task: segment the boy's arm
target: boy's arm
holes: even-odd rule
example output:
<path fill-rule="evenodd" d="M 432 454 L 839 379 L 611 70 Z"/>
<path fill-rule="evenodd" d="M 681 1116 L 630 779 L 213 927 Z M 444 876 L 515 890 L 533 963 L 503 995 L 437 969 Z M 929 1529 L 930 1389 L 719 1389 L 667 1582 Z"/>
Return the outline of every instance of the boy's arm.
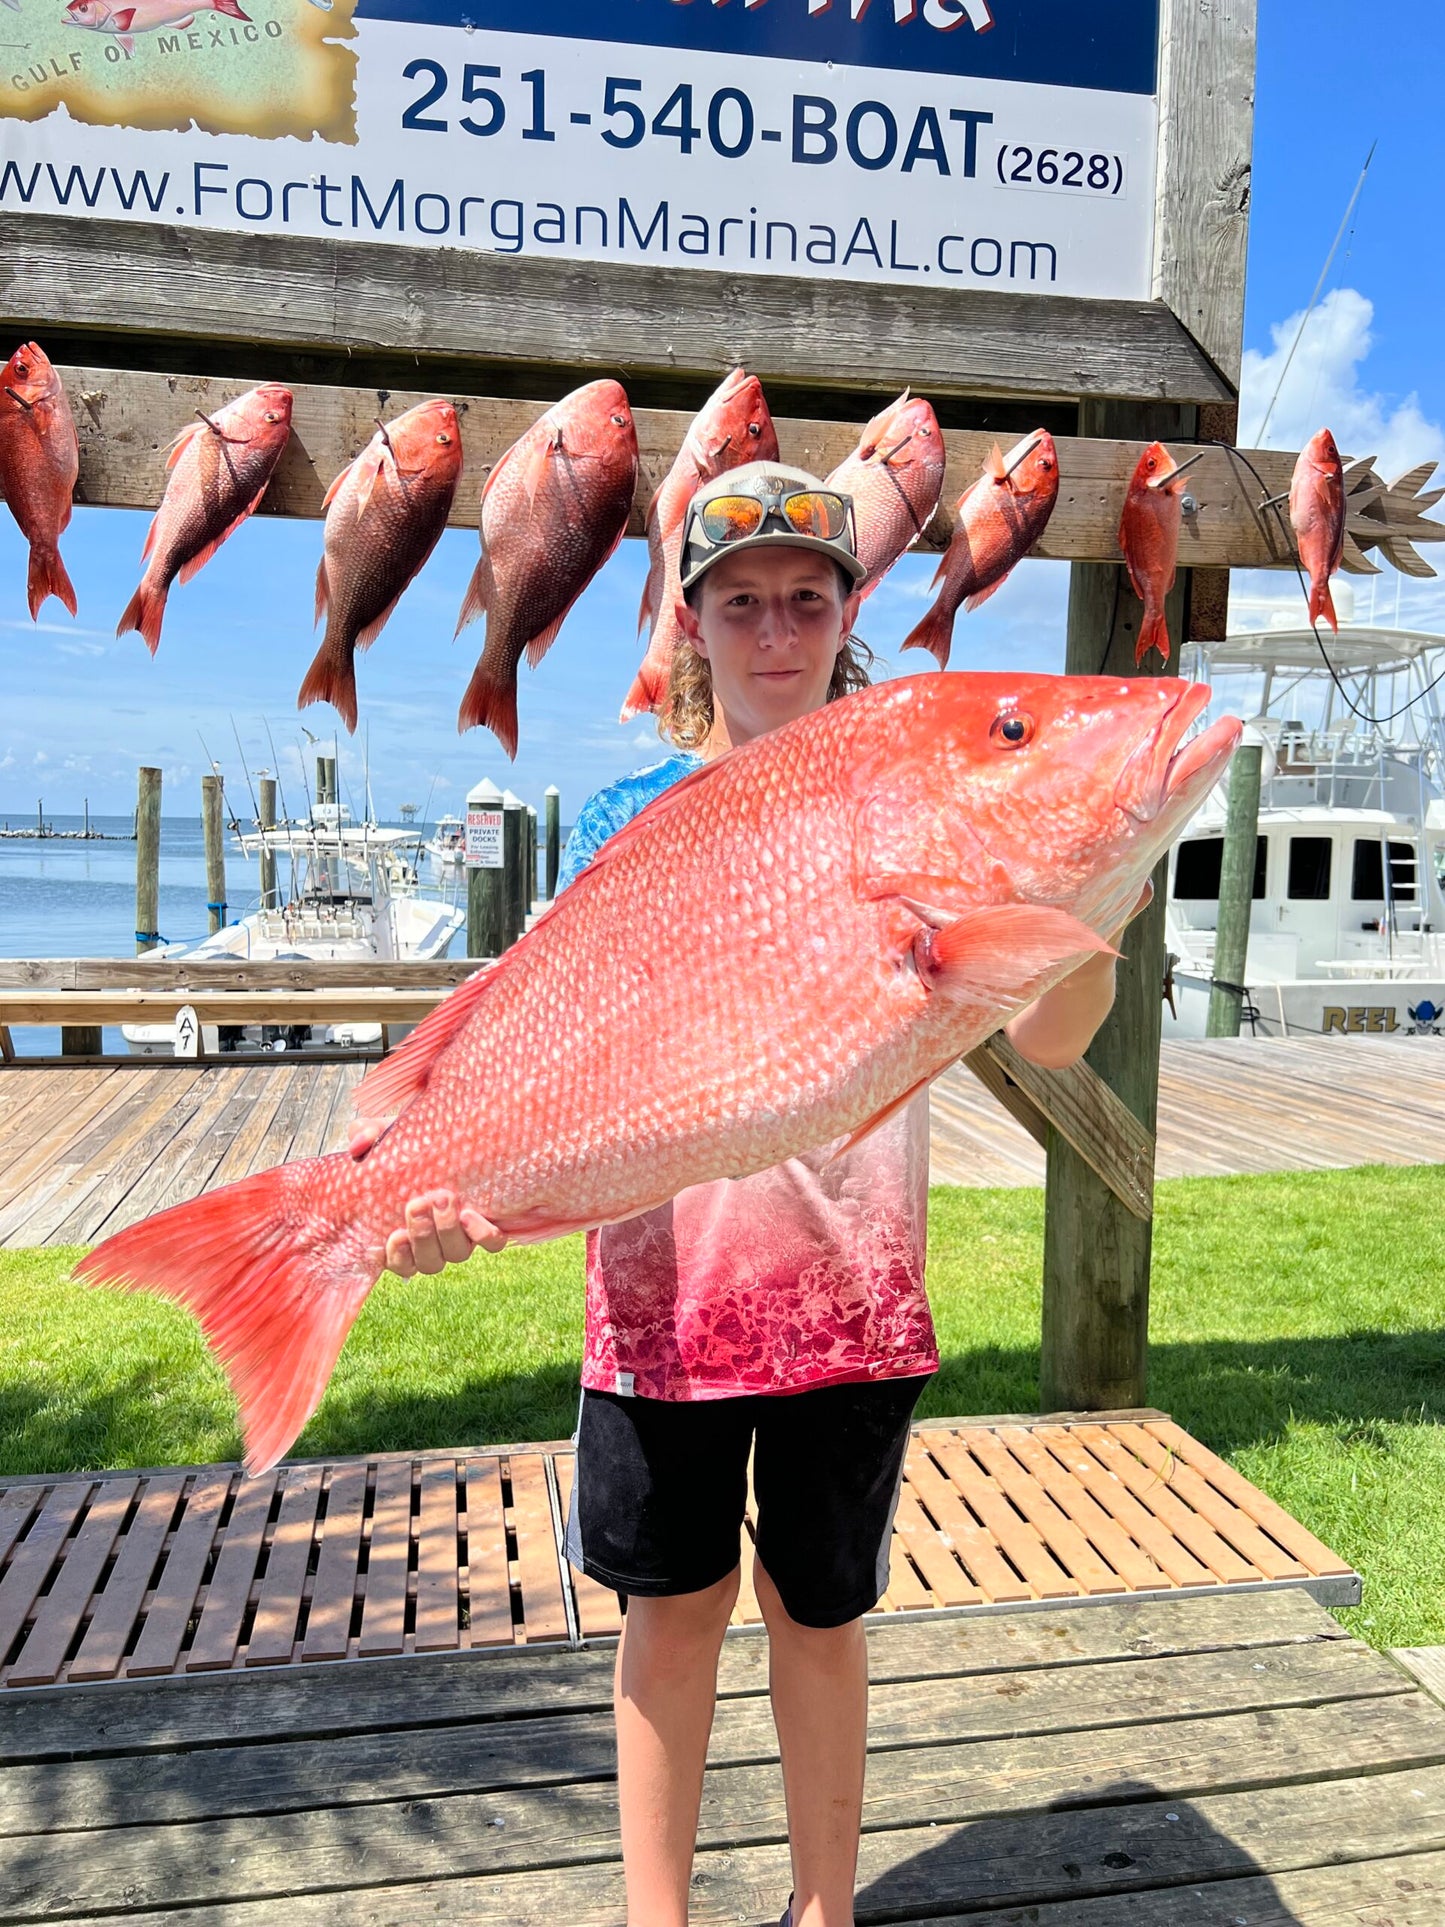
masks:
<path fill-rule="evenodd" d="M 1006 1036 L 1023 1057 L 1043 1068 L 1067 1069 L 1082 1057 L 1112 1007 L 1115 991 L 1115 957 L 1098 953 L 1004 1026 Z M 1137 903 L 1111 940 L 1116 945 L 1125 927 L 1151 902 L 1153 885 L 1147 883 Z"/>

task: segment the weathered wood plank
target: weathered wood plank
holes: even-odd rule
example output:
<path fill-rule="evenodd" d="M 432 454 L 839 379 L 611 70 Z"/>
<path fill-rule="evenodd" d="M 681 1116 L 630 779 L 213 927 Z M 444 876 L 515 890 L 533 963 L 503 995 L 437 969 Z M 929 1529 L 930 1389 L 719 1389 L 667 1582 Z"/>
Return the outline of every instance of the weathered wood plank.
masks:
<path fill-rule="evenodd" d="M 322 1467 L 306 1466 L 288 1472 L 251 1630 L 246 1645 L 247 1666 L 290 1662 L 296 1642 L 299 1604 L 310 1553 L 322 1483 Z"/>
<path fill-rule="evenodd" d="M 149 1479 L 104 1590 L 96 1601 L 89 1628 L 66 1674 L 71 1683 L 114 1678 L 132 1629 L 138 1617 L 185 1482 L 183 1473 Z"/>
<path fill-rule="evenodd" d="M 113 1548 L 138 1483 L 133 1479 L 106 1480 L 96 1488 L 94 1498 L 49 1592 L 37 1606 L 34 1624 L 7 1676 L 7 1686 L 41 1685 L 56 1680 L 69 1646 L 87 1608 L 102 1569 Z"/>
<path fill-rule="evenodd" d="M 1445 1705 L 1445 1645 L 1399 1649 L 1392 1649 L 1390 1656 L 1398 1663 L 1438 1701 Z"/>
<path fill-rule="evenodd" d="M 469 1655 L 375 1661 L 349 1670 L 341 1692 L 329 1668 L 149 1681 L 143 1688 L 95 1686 L 80 1695 L 63 1689 L 37 1689 L 0 1698 L 0 1765 L 99 1754 L 134 1754 L 299 1735 L 434 1728 L 523 1714 L 609 1711 L 612 1701 L 613 1652 L 606 1646 L 586 1650 L 498 1651 L 479 1664 Z M 951 1680 L 1208 1652 L 1254 1652 L 1348 1642 L 1339 1623 L 1304 1593 L 1290 1589 L 1250 1596 L 1108 1601 L 1087 1609 L 892 1624 L 879 1621 L 867 1627 L 870 1677 L 876 1685 L 922 1678 Z M 749 1635 L 724 1641 L 718 1685 L 723 1700 L 763 1694 L 767 1689 L 767 1642 Z M 194 1494 L 178 1539 L 200 1509 Z M 173 1548 L 162 1587 L 178 1559 Z M 139 1649 L 126 1668 L 134 1676 Z"/>
<path fill-rule="evenodd" d="M 197 1672 L 233 1664 L 279 1475 L 273 1471 L 241 1482 L 236 1491 L 232 1510 L 185 1665 L 188 1672 Z"/>
<path fill-rule="evenodd" d="M 128 1681 L 173 1673 L 214 1542 L 219 1519 L 233 1479 L 229 1470 L 199 1475 L 188 1496 L 185 1512 L 171 1545 L 137 1644 L 124 1665 Z"/>
<path fill-rule="evenodd" d="M 356 1592 L 363 1516 L 368 1477 L 365 1464 L 352 1463 L 336 1469 L 330 1482 L 317 1569 L 302 1653 L 303 1661 L 343 1658 L 347 1653 Z"/>
<path fill-rule="evenodd" d="M 293 961 L 196 961 L 147 955 L 134 959 L 86 958 L 64 959 L 42 958 L 0 959 L 0 990 L 98 990 L 149 986 L 156 989 L 189 988 L 197 984 L 213 990 L 318 989 L 369 987 L 450 989 L 493 963 L 484 959 L 372 960 L 305 959 Z M 88 1068 L 70 1073 L 78 1090 L 82 1079 L 104 1077 L 105 1071 Z"/>
<path fill-rule="evenodd" d="M 1164 0 L 1160 24 L 1158 191 L 1154 256 L 1154 288 L 1230 382 L 1238 383 L 1241 360 L 1250 191 L 1255 69 L 1255 0 Z"/>
<path fill-rule="evenodd" d="M 1158 1732 L 1128 1730 L 1125 1744 L 1065 1747 L 1062 1762 L 1041 1750 L 983 1763 L 981 1748 L 932 1746 L 872 1752 L 864 1805 L 865 1838 L 880 1829 L 928 1832 L 971 1823 L 953 1847 L 945 1896 L 961 1900 L 1008 1896 L 1045 1901 L 1079 1890 L 1070 1850 L 1050 1855 L 1043 1806 L 1062 1805 L 1086 1810 L 1053 1818 L 1053 1842 L 1124 1837 L 1111 1865 L 1096 1849 L 1090 1887 L 1120 1892 L 1205 1874 L 1335 1858 L 1344 1839 L 1365 1855 L 1445 1844 L 1445 1716 L 1432 1705 L 1363 1743 L 1340 1708 L 1310 1709 L 1261 1732 L 1258 1756 L 1234 1720 L 1228 1732 L 1197 1722 L 1185 1754 L 1160 1748 Z M 280 1814 L 119 1826 L 73 1834 L 0 1839 L 0 1919 L 31 1919 L 144 1907 L 148 1902 L 203 1903 L 375 1887 L 398 1881 L 482 1876 L 616 1859 L 618 1849 L 615 1787 L 598 1779 L 566 1787 L 521 1787 L 338 1807 L 328 1800 Z M 778 1839 L 786 1824 L 775 1757 L 711 1770 L 704 1787 L 698 1844 L 733 1850 Z M 1342 1776 L 1332 1764 L 1336 1744 L 1374 1769 L 1393 1768 L 1383 1782 Z M 1161 1807 L 1159 1796 L 1194 1799 L 1204 1811 L 1193 1824 Z M 914 1891 L 935 1898 L 943 1883 L 916 1869 Z M 893 1873 L 902 1858 L 896 1838 L 883 1863 Z M 1138 1744 L 1146 1764 L 1133 1766 L 1128 1746 Z"/>
<path fill-rule="evenodd" d="M 359 1649 L 362 1655 L 400 1654 L 404 1650 L 407 1582 L 410 1545 L 413 1466 L 410 1460 L 385 1464 L 378 1468 L 368 1546 L 365 1595 Z"/>
<path fill-rule="evenodd" d="M 1232 391 L 1164 304 L 872 284 L 501 256 L 496 253 L 173 228 L 159 224 L 0 213 L 0 309 L 13 329 L 28 323 L 337 351 L 391 347 L 413 355 L 590 367 L 604 372 L 718 375 L 733 362 L 801 383 L 997 395 L 1114 395 L 1228 402 Z M 44 288 L 44 315 L 36 314 L 36 290 Z"/>
<path fill-rule="evenodd" d="M 5 1654 L 23 1627 L 61 1549 L 92 1489 L 90 1480 L 82 1480 L 59 1483 L 49 1495 L 36 1521 L 12 1556 L 0 1585 L 0 1654 Z"/>
<path fill-rule="evenodd" d="M 1155 1142 L 1153 1131 L 1140 1122 L 1085 1060 L 1064 1069 L 1045 1070 L 1024 1058 L 1000 1031 L 981 1048 L 994 1058 L 1008 1079 L 1102 1179 L 1116 1198 L 1136 1217 L 1146 1221 L 1152 1216 Z"/>

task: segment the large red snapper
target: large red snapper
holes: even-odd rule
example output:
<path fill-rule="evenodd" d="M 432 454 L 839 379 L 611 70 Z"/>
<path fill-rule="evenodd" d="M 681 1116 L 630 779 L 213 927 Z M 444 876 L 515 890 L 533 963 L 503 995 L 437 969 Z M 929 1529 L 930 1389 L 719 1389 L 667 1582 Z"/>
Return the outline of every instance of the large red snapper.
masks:
<path fill-rule="evenodd" d="M 27 594 L 29 613 L 34 620 L 47 597 L 55 595 L 73 616 L 77 613 L 76 595 L 58 550 L 58 537 L 69 524 L 79 465 L 78 440 L 71 411 L 57 372 L 39 346 L 31 341 L 16 350 L 0 373 L 0 490 L 29 547 Z"/>
<path fill-rule="evenodd" d="M 482 551 L 462 606 L 456 633 L 484 611 L 487 619 L 485 647 L 461 703 L 458 727 L 488 726 L 513 759 L 517 748 L 517 667 L 523 652 L 534 669 L 550 647 L 577 598 L 614 551 L 625 532 L 636 488 L 638 453 L 635 429 L 625 390 L 614 380 L 601 380 L 577 389 L 548 411 L 498 460 L 483 489 L 479 527 Z"/>
<path fill-rule="evenodd" d="M 303 1160 L 251 1177 L 116 1234 L 81 1262 L 84 1277 L 159 1290 L 191 1307 L 237 1389 L 252 1470 L 265 1469 L 286 1450 L 319 1401 L 347 1331 L 379 1273 L 408 1198 L 444 1184 L 519 1241 L 634 1217 L 698 1183 L 753 1173 L 814 1148 L 858 1138 L 1093 951 L 1121 924 L 1158 858 L 1219 778 L 1241 728 L 1230 718 L 1185 741 L 1210 692 L 1180 681 L 977 675 L 899 679 L 829 705 L 702 767 L 634 818 L 495 969 L 458 989 L 358 1089 L 361 1114 L 396 1117 L 367 1153 Z"/>
<path fill-rule="evenodd" d="M 260 504 L 289 439 L 293 397 L 290 390 L 278 384 L 264 384 L 187 426 L 173 443 L 167 465 L 172 470 L 162 501 L 149 527 L 141 557 L 149 565 L 117 628 L 117 635 L 138 630 L 153 656 L 158 648 L 168 592 L 177 575 L 184 586 Z"/>
<path fill-rule="evenodd" d="M 384 627 L 401 596 L 429 557 L 448 520 L 461 470 L 462 450 L 455 410 L 449 401 L 433 400 L 419 404 L 379 429 L 365 449 L 333 482 L 325 498 L 324 554 L 316 578 L 316 618 L 328 617 L 323 641 L 298 694 L 298 709 L 322 700 L 331 702 L 352 732 L 358 719 L 354 651 L 369 647 Z"/>
<path fill-rule="evenodd" d="M 946 454 L 939 424 L 929 401 L 905 393 L 866 424 L 856 450 L 828 475 L 827 485 L 853 497 L 859 557 L 869 568 L 860 592 L 866 598 L 898 559 L 923 534 L 937 506 L 944 478 Z"/>
<path fill-rule="evenodd" d="M 960 605 L 971 613 L 999 589 L 1019 560 L 1037 543 L 1055 509 L 1059 480 L 1056 444 L 1047 430 L 1038 430 L 1018 443 L 1005 458 L 995 444 L 982 474 L 957 502 L 955 531 L 932 580 L 939 590 L 933 606 L 905 640 L 902 648 L 928 648 L 943 669 L 947 667 L 956 617 Z"/>
<path fill-rule="evenodd" d="M 760 382 L 740 367 L 731 371 L 692 422 L 681 450 L 649 507 L 647 519 L 649 570 L 641 601 L 638 633 L 652 623 L 646 655 L 621 709 L 621 721 L 660 707 L 666 693 L 673 655 L 680 633 L 674 608 L 681 595 L 679 563 L 687 506 L 701 484 L 730 469 L 759 461 L 776 461 L 779 455 L 776 434 Z"/>
<path fill-rule="evenodd" d="M 1289 516 L 1296 538 L 1300 560 L 1308 576 L 1308 614 L 1311 625 L 1323 617 L 1337 633 L 1338 625 L 1329 579 L 1340 566 L 1344 547 L 1346 508 L 1342 461 L 1331 431 L 1325 427 L 1314 435 L 1296 460 L 1289 493 Z"/>

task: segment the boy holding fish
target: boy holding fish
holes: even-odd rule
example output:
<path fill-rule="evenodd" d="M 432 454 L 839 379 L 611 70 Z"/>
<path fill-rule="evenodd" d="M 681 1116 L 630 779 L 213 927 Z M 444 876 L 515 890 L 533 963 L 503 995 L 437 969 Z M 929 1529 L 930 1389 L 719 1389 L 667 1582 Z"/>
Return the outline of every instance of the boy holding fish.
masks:
<path fill-rule="evenodd" d="M 739 1589 L 738 1553 L 751 1451 L 758 1510 L 754 1584 L 770 1636 L 770 1685 L 785 1784 L 794 1887 L 782 1927 L 851 1927 L 865 1760 L 868 1674 L 862 1618 L 886 1588 L 890 1536 L 914 1406 L 938 1359 L 924 1283 L 929 1103 L 922 1089 L 837 1146 L 743 1178 L 694 1186 L 657 1211 L 588 1233 L 586 1330 L 576 1484 L 567 1541 L 572 1561 L 627 1600 L 615 1675 L 620 1817 L 630 1927 L 684 1927 L 721 1642 Z M 868 680 L 850 639 L 864 578 L 849 495 L 775 462 L 758 462 L 703 484 L 688 509 L 681 556 L 680 632 L 661 722 L 679 753 L 602 790 L 582 809 L 560 879 L 567 884 L 649 801 L 708 761 L 816 709 Z M 1013 1044 L 1033 1062 L 1059 1067 L 1080 1057 L 1113 1002 L 1113 952 L 1094 955 L 1006 1025 Z M 432 1271 L 506 1239 L 448 1190 L 413 1199 L 386 1259 L 403 1276 Z"/>

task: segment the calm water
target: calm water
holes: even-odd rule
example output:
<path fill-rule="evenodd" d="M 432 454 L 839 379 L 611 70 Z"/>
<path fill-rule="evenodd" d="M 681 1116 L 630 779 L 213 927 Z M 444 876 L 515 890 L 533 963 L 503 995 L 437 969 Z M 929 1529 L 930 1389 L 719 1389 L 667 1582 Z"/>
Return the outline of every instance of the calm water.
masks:
<path fill-rule="evenodd" d="M 125 837 L 123 842 L 81 842 L 0 838 L 0 957 L 130 957 L 135 955 L 135 847 L 130 816 L 91 816 L 91 828 Z M 162 817 L 158 928 L 168 942 L 204 937 L 209 926 L 201 820 L 197 817 Z M 228 836 L 226 855 L 228 920 L 235 920 L 256 907 L 259 893 L 259 865 L 233 848 Z M 14 1031 L 16 1050 L 25 1056 L 59 1053 L 59 1031 L 28 1027 Z M 47 813 L 46 823 L 57 830 L 82 828 L 82 817 Z M 450 895 L 429 864 L 421 876 L 424 891 Z M 124 1050 L 120 1032 L 108 1028 L 104 1038 L 107 1052 Z M 283 857 L 279 881 L 284 890 L 288 877 Z M 11 816 L 7 826 L 21 828 L 26 819 Z"/>

